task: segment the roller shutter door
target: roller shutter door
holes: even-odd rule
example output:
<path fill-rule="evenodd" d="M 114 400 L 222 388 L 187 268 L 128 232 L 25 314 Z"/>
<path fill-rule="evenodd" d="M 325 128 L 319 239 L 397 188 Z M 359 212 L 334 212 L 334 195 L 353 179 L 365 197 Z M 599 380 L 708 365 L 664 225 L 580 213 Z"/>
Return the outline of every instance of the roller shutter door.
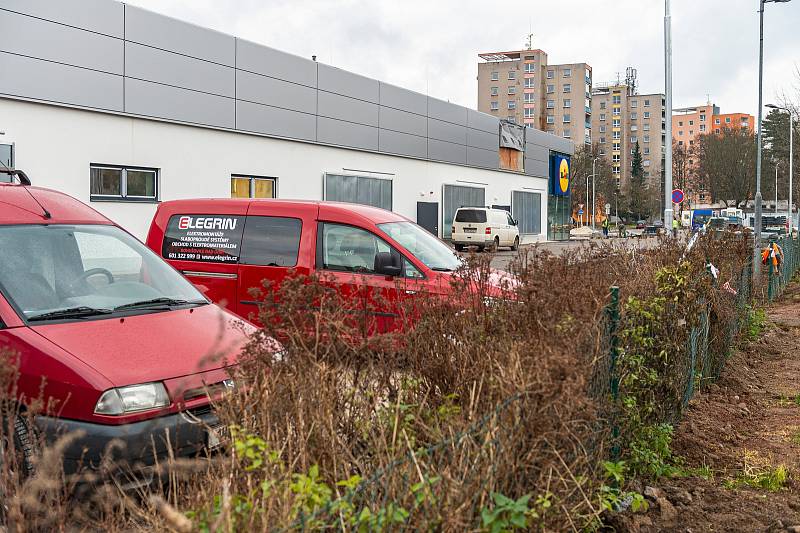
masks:
<path fill-rule="evenodd" d="M 541 193 L 528 192 L 522 191 L 512 191 L 512 215 L 518 222 L 518 226 L 520 234 L 536 235 L 541 234 Z"/>
<path fill-rule="evenodd" d="M 452 225 L 456 210 L 460 207 L 485 207 L 485 188 L 451 185 L 443 185 L 443 208 L 442 213 L 443 221 L 442 230 L 443 238 L 451 238 L 451 233 Z"/>
<path fill-rule="evenodd" d="M 377 207 L 388 210 L 392 210 L 392 180 L 387 179 L 348 175 L 325 174 L 324 195 L 324 200 L 355 203 Z"/>

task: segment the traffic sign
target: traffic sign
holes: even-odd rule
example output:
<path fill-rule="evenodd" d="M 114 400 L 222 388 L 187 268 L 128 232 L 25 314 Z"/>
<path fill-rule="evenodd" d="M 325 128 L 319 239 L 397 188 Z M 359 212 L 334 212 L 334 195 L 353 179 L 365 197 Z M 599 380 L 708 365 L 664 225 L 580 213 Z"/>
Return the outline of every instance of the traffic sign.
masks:
<path fill-rule="evenodd" d="M 682 203 L 684 199 L 684 192 L 680 189 L 674 189 L 672 192 L 672 202 L 678 204 Z"/>
<path fill-rule="evenodd" d="M 606 215 L 610 215 L 611 209 L 611 205 L 610 203 L 606 203 L 605 206 L 605 213 Z"/>
<path fill-rule="evenodd" d="M 584 213 L 583 209 L 579 209 L 578 211 L 578 215 L 582 215 Z"/>

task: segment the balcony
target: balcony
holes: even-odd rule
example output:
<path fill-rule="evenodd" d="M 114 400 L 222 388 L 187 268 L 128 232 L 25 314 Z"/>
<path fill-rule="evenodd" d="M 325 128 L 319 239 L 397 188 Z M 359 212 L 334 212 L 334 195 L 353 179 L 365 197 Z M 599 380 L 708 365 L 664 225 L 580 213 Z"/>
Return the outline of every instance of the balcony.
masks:
<path fill-rule="evenodd" d="M 591 108 L 589 106 L 585 106 L 585 112 L 587 115 L 591 115 Z"/>

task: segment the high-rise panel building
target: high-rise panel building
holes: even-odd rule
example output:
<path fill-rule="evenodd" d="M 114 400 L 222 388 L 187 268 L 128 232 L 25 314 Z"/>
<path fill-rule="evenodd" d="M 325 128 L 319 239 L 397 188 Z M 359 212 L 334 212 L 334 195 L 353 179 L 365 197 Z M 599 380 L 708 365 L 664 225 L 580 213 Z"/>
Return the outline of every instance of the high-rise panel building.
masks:
<path fill-rule="evenodd" d="M 623 82 L 595 84 L 592 93 L 592 107 L 591 114 L 593 139 L 599 146 L 600 155 L 608 159 L 619 188 L 624 189 L 629 183 L 635 147 L 638 142 L 641 151 L 646 182 L 651 186 L 660 186 L 663 174 L 666 116 L 664 95 L 660 93 L 646 94 L 639 94 L 636 84 L 635 73 Z"/>
<path fill-rule="evenodd" d="M 497 117 L 533 127 L 571 140 L 577 145 L 584 143 L 590 144 L 592 140 L 591 105 L 592 69 L 587 63 L 557 64 L 548 64 L 547 54 L 538 48 L 506 52 L 490 52 L 479 54 L 481 60 L 478 64 L 478 109 Z"/>

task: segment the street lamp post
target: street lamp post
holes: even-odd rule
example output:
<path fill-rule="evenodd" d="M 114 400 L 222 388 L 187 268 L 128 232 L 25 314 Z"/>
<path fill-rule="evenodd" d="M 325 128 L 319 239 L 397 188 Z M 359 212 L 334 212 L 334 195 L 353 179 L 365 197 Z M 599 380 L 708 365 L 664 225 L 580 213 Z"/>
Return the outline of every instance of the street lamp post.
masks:
<path fill-rule="evenodd" d="M 778 213 L 778 164 L 776 161 L 775 166 L 775 207 L 774 207 L 776 216 Z"/>
<path fill-rule="evenodd" d="M 754 202 L 755 217 L 754 224 L 754 274 L 758 275 L 760 272 L 760 247 L 762 223 L 762 202 L 761 183 L 762 161 L 762 128 L 763 106 L 763 31 L 764 9 L 765 3 L 785 3 L 791 0 L 759 0 L 759 64 L 758 87 L 758 120 L 757 143 L 756 178 L 756 190 Z"/>
<path fill-rule="evenodd" d="M 792 202 L 793 186 L 793 114 L 791 109 L 773 104 L 767 104 L 766 107 L 778 110 L 782 110 L 787 112 L 789 121 L 789 182 L 788 205 L 787 211 L 788 215 L 788 233 L 791 234 L 793 226 Z M 776 166 L 776 181 L 777 179 L 777 164 Z"/>
<path fill-rule="evenodd" d="M 673 206 L 671 197 L 672 185 L 672 112 L 672 55 L 671 32 L 671 19 L 670 0 L 665 0 L 664 34 L 665 74 L 665 108 L 666 106 L 665 141 L 666 144 L 664 158 L 665 163 L 664 196 L 664 228 L 672 227 L 673 213 Z"/>
<path fill-rule="evenodd" d="M 596 196 L 595 197 L 596 186 L 595 188 L 596 178 L 595 163 L 599 157 L 595 157 L 592 161 L 592 176 L 591 174 L 592 180 L 592 229 L 595 230 L 595 212 Z"/>

